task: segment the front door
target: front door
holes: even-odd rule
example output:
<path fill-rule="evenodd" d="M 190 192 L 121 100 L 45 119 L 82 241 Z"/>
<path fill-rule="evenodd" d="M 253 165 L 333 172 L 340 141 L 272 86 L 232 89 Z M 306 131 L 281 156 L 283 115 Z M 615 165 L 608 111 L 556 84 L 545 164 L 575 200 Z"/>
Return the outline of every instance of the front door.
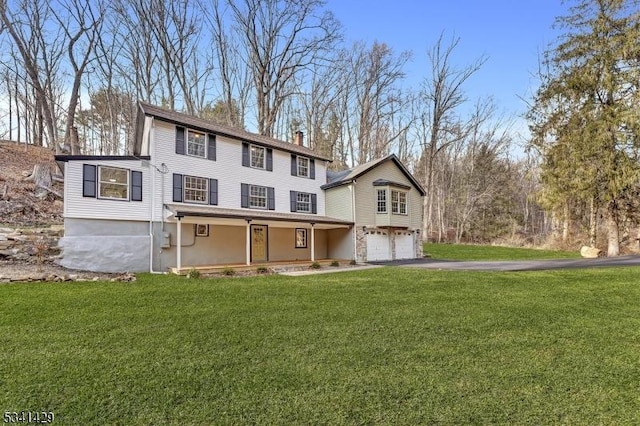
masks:
<path fill-rule="evenodd" d="M 268 227 L 264 225 L 251 225 L 251 262 L 266 262 L 268 259 L 268 253 L 267 249 L 268 239 Z"/>

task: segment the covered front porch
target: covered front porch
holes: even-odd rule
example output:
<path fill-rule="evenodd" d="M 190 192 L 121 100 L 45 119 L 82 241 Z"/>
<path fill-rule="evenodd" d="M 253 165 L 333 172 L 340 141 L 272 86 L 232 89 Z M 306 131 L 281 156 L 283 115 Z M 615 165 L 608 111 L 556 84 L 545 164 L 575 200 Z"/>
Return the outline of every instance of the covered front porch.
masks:
<path fill-rule="evenodd" d="M 347 262 L 354 257 L 352 223 L 318 215 L 277 213 L 265 211 L 177 205 L 167 205 L 170 214 L 167 218 L 167 223 L 175 229 L 174 235 L 169 244 L 164 250 L 167 259 L 165 264 L 172 273 L 184 273 L 195 267 L 205 273 L 231 267 L 240 270 L 244 268 L 271 267 L 275 265 L 320 262 L 330 264 L 335 258 Z"/>
<path fill-rule="evenodd" d="M 194 269 L 203 274 L 212 274 L 223 273 L 230 269 L 236 272 L 244 272 L 249 271 L 253 272 L 260 268 L 264 268 L 267 270 L 292 269 L 298 269 L 310 267 L 310 261 L 302 260 L 293 260 L 291 261 L 281 261 L 258 263 L 252 263 L 251 265 L 241 264 L 207 265 L 177 268 L 171 268 L 169 272 L 179 275 L 185 275 Z M 352 259 L 317 259 L 314 261 L 324 268 L 334 265 L 336 261 L 339 266 L 348 265 Z"/>

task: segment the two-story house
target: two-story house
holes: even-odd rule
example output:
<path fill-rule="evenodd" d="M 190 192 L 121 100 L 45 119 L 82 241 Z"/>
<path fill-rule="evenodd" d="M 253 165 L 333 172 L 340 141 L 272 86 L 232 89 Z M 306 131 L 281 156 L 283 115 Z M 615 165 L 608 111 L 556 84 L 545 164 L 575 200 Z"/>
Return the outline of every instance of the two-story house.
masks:
<path fill-rule="evenodd" d="M 63 250 L 62 265 L 70 268 L 100 271 L 183 271 L 193 266 L 259 264 L 267 262 L 326 259 L 355 259 L 362 261 L 382 258 L 377 251 L 382 242 L 369 246 L 354 226 L 360 222 L 360 214 L 343 215 L 340 209 L 351 204 L 351 210 L 362 208 L 375 212 L 377 201 L 350 204 L 354 198 L 340 199 L 344 188 L 353 187 L 362 174 L 341 176 L 342 180 L 327 181 L 327 166 L 330 160 L 305 147 L 302 134 L 298 133 L 293 144 L 224 126 L 141 102 L 138 109 L 136 143 L 133 156 L 98 156 L 66 155 L 56 156 L 57 161 L 64 163 L 65 183 L 65 235 L 60 244 Z M 389 200 L 388 222 L 367 222 L 368 235 L 379 235 L 386 231 L 390 259 L 395 252 L 415 258 L 421 255 L 422 249 L 409 255 L 393 248 L 398 246 L 397 228 L 414 234 L 419 220 L 409 202 L 422 202 L 418 194 L 423 192 L 396 158 L 391 156 L 368 168 L 364 176 L 373 176 L 376 169 L 385 170 L 388 158 L 401 172 L 382 173 L 377 179 L 386 180 Z M 409 197 L 396 200 L 393 188 L 401 188 Z M 342 206 L 327 206 L 329 199 Z M 406 215 L 414 220 L 401 222 Z M 380 234 L 373 233 L 379 226 Z"/>

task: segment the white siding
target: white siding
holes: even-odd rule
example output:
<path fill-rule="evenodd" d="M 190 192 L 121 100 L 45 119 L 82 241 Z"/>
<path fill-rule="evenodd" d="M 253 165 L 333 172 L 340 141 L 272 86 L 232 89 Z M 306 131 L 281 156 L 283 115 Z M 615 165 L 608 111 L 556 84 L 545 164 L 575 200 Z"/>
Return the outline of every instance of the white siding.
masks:
<path fill-rule="evenodd" d="M 164 203 L 173 203 L 172 190 L 173 173 L 218 179 L 218 207 L 241 209 L 241 183 L 258 185 L 275 188 L 275 212 L 290 213 L 290 190 L 317 194 L 317 215 L 325 215 L 325 196 L 320 187 L 325 181 L 326 169 L 326 162 L 315 159 L 315 179 L 310 179 L 291 176 L 291 153 L 273 149 L 273 171 L 260 170 L 242 166 L 242 141 L 221 136 L 216 137 L 217 152 L 216 161 L 175 153 L 175 125 L 155 120 L 151 135 L 153 141 L 152 148 L 152 162 L 157 165 L 165 163 L 169 172 L 163 175 L 156 173 L 156 200 L 163 199 Z M 161 214 L 161 202 L 154 202 L 156 218 Z M 162 182 L 164 182 L 164 197 L 162 193 Z"/>
<path fill-rule="evenodd" d="M 104 161 L 93 160 L 91 161 L 70 161 L 65 164 L 65 178 L 64 193 L 65 197 L 64 208 L 64 218 L 71 218 L 131 220 L 148 220 L 150 209 L 150 199 L 149 192 L 151 168 L 145 165 L 143 160 L 130 160 Z M 83 164 L 124 168 L 142 172 L 142 187 L 143 201 L 125 201 L 83 197 Z"/>

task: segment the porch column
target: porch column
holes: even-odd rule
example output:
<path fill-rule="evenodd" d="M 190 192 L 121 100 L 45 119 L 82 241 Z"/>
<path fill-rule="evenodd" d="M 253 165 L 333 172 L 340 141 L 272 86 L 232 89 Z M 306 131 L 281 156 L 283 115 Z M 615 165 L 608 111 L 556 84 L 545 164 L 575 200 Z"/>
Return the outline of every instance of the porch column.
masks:
<path fill-rule="evenodd" d="M 311 248 L 311 261 L 314 262 L 315 260 L 315 238 L 314 227 L 315 223 L 311 223 L 311 242 L 310 240 Z"/>
<path fill-rule="evenodd" d="M 181 233 L 182 235 L 181 226 L 181 217 L 177 217 L 177 244 L 176 242 L 177 250 L 177 269 L 178 273 L 180 273 L 181 265 L 181 255 L 182 257 L 181 248 Z"/>
<path fill-rule="evenodd" d="M 250 265 L 251 253 L 250 249 L 251 245 L 250 225 L 251 221 L 252 220 L 247 220 L 246 231 L 246 265 L 248 266 Z"/>

